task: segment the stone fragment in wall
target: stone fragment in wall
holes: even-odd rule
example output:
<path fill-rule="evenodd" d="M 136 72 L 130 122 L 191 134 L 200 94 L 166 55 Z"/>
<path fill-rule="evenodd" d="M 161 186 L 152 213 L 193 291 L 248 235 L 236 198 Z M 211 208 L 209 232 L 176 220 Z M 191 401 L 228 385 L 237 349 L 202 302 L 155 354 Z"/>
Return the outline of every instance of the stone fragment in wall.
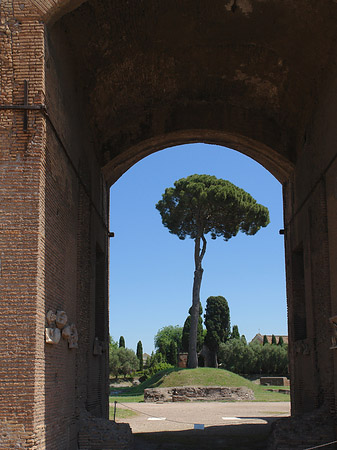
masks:
<path fill-rule="evenodd" d="M 68 320 L 67 315 L 65 311 L 57 311 L 56 316 L 56 325 L 59 329 L 63 329 L 67 323 Z"/>
<path fill-rule="evenodd" d="M 69 348 L 78 348 L 78 334 L 77 329 L 75 324 L 71 324 L 70 327 L 70 335 L 68 339 L 68 342 Z"/>
<path fill-rule="evenodd" d="M 51 310 L 49 311 L 48 312 L 46 316 L 47 323 L 49 327 L 52 325 L 54 325 L 56 320 L 56 314 L 52 311 Z"/>
<path fill-rule="evenodd" d="M 303 340 L 301 340 L 295 342 L 294 347 L 296 353 L 302 354 L 305 356 L 310 354 L 310 348 L 308 343 Z"/>
<path fill-rule="evenodd" d="M 57 328 L 53 328 L 47 327 L 45 330 L 45 335 L 46 343 L 55 345 L 58 344 L 61 338 L 61 333 L 59 329 Z"/>
<path fill-rule="evenodd" d="M 67 325 L 63 328 L 62 333 L 62 338 L 66 340 L 68 340 L 70 338 L 71 334 L 71 329 L 70 325 Z"/>
<path fill-rule="evenodd" d="M 103 349 L 102 342 L 97 338 L 99 337 L 95 337 L 93 350 L 93 354 L 98 356 L 103 354 Z"/>

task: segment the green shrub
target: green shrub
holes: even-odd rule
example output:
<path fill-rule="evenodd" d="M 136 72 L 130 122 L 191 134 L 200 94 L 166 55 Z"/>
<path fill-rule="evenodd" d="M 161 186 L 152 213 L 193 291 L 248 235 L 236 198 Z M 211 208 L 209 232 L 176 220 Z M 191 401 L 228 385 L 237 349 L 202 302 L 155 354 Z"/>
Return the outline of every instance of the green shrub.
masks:
<path fill-rule="evenodd" d="M 148 368 L 143 371 L 143 374 L 139 379 L 140 382 L 146 381 L 146 380 L 154 375 L 159 372 L 165 370 L 169 369 L 174 368 L 174 366 L 168 363 L 164 362 L 159 362 L 152 365 Z"/>
<path fill-rule="evenodd" d="M 262 346 L 258 344 L 251 344 L 247 345 L 241 340 L 234 339 L 220 345 L 218 355 L 219 362 L 223 368 L 235 373 L 242 374 L 258 374 L 262 373 L 272 375 L 287 375 L 288 371 L 288 354 L 286 346 L 268 345 Z"/>

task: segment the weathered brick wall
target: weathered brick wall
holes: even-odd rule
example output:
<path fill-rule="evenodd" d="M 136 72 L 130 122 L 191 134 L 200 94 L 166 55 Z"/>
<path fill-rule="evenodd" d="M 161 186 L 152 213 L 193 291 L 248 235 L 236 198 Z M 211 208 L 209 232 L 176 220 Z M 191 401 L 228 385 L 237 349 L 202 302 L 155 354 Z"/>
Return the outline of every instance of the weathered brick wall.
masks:
<path fill-rule="evenodd" d="M 307 57 L 305 66 L 298 66 L 292 51 L 287 55 L 292 59 L 294 78 L 288 77 L 288 67 L 278 71 L 287 61 L 286 47 L 294 48 L 293 42 L 273 43 L 283 57 L 279 59 L 275 51 L 263 53 L 259 40 L 244 53 L 244 33 L 241 50 L 233 53 L 233 46 L 226 43 L 234 70 L 245 54 L 251 68 L 258 59 L 262 77 L 268 64 L 276 70 L 273 89 L 259 89 L 259 77 L 235 77 L 222 66 L 221 76 L 207 63 L 217 54 L 205 52 L 204 59 L 199 45 L 195 56 L 208 64 L 197 64 L 211 72 L 199 72 L 185 64 L 185 59 L 173 51 L 185 42 L 172 42 L 168 54 L 172 55 L 163 67 L 161 59 L 148 52 L 147 40 L 139 53 L 138 38 L 148 18 L 150 24 L 157 23 L 151 15 L 140 24 L 134 9 L 124 16 L 122 3 L 118 8 L 117 21 L 121 29 L 105 22 L 105 11 L 115 14 L 110 2 L 95 4 L 97 41 L 115 36 L 108 53 L 95 56 L 106 44 L 87 48 L 87 37 L 83 31 L 82 19 L 91 22 L 90 6 L 58 23 L 58 17 L 82 4 L 82 0 L 5 0 L 0 3 L 0 104 L 22 105 L 25 79 L 29 84 L 28 104 L 46 104 L 48 117 L 41 111 L 28 111 L 28 131 L 23 130 L 23 112 L 6 110 L 0 114 L 0 283 L 1 290 L 0 329 L 2 337 L 0 375 L 0 449 L 6 449 L 15 444 L 34 449 L 76 449 L 79 414 L 85 409 L 97 416 L 107 416 L 107 231 L 106 227 L 108 191 L 97 158 L 110 180 L 114 180 L 136 161 L 158 148 L 193 140 L 232 144 L 261 162 L 284 181 L 289 176 L 285 188 L 286 253 L 293 413 L 301 413 L 325 404 L 334 415 L 336 410 L 336 352 L 329 349 L 331 332 L 327 318 L 337 314 L 336 160 L 336 74 L 327 70 L 321 93 L 307 94 L 319 88 L 306 83 L 303 93 L 297 98 L 299 74 L 318 65 Z M 56 346 L 47 346 L 44 339 L 45 313 L 63 309 L 79 331 L 79 348 L 71 350 L 63 340 Z M 324 61 L 331 57 L 332 50 L 323 39 L 334 38 L 334 23 L 329 32 L 317 33 L 312 45 L 313 55 L 321 54 L 319 44 L 325 52 Z M 111 67 L 86 99 L 86 87 L 108 55 Z M 239 4 L 238 14 L 228 11 L 227 19 L 241 25 L 244 32 L 247 18 Z M 155 18 L 168 17 L 169 8 L 162 17 L 158 5 L 153 3 Z M 106 152 L 98 141 L 104 133 L 110 146 Z M 88 123 L 98 126 L 98 136 L 90 134 Z M 164 38 L 156 41 L 158 55 L 166 54 L 160 46 Z M 332 16 L 332 5 L 319 12 Z M 102 351 L 93 352 L 96 336 Z M 109 58 L 116 49 L 119 45 L 113 65 Z M 287 106 L 294 125 L 287 123 Z M 321 75 L 315 72 L 306 79 L 318 79 Z M 118 64 L 131 70 L 118 72 Z M 220 48 L 214 31 L 214 48 Z M 95 114 L 94 121 L 84 114 Z M 226 92 L 234 96 L 231 104 Z M 167 106 L 168 93 L 172 103 Z M 309 110 L 302 115 L 305 104 Z M 129 64 L 124 65 L 125 54 Z"/>
<path fill-rule="evenodd" d="M 46 216 L 46 252 L 48 256 L 46 278 L 46 310 L 65 310 L 70 320 L 76 324 L 79 335 L 79 349 L 69 350 L 66 344 L 46 347 L 46 413 L 48 448 L 75 448 L 78 431 L 78 414 L 83 408 L 100 417 L 107 417 L 108 412 L 107 397 L 107 351 L 98 356 L 93 354 L 96 331 L 97 300 L 99 288 L 97 278 L 102 273 L 96 271 L 97 249 L 100 248 L 103 255 L 107 255 L 107 207 L 108 193 L 91 145 L 92 140 L 82 108 L 83 100 L 76 88 L 76 73 L 73 64 L 73 56 L 64 30 L 57 27 L 47 29 L 46 73 L 46 103 L 49 117 L 47 129 Z M 102 268 L 104 285 L 102 331 L 100 338 L 105 351 L 108 339 L 107 332 L 107 257 Z"/>
<path fill-rule="evenodd" d="M 0 328 L 4 341 L 1 347 L 0 380 L 0 448 L 6 450 L 14 445 L 34 449 L 77 449 L 78 417 L 81 409 L 90 408 L 98 415 L 107 417 L 107 352 L 93 356 L 93 346 L 95 335 L 95 263 L 97 242 L 106 253 L 107 239 L 106 231 L 108 193 L 94 154 L 90 146 L 78 98 L 68 94 L 75 91 L 70 57 L 66 62 L 62 54 L 62 68 L 57 60 L 58 49 L 49 49 L 45 24 L 39 20 L 37 9 L 27 1 L 5 1 L 0 4 L 1 84 L 1 104 L 22 105 L 24 100 L 24 80 L 28 80 L 29 90 L 28 104 L 46 104 L 49 120 L 39 111 L 28 111 L 28 131 L 23 130 L 23 111 L 0 111 L 0 227 L 1 291 Z M 79 349 L 69 349 L 65 340 L 55 346 L 45 344 L 45 315 L 48 310 L 66 310 L 69 321 L 76 324 L 79 334 Z M 104 293 L 103 340 L 107 340 L 107 287 Z M 88 393 L 94 384 L 97 395 L 88 402 Z M 48 95 L 45 99 L 45 75 L 47 79 Z M 55 42 L 56 47 L 62 47 L 62 42 Z M 49 2 L 40 2 L 44 7 Z"/>
<path fill-rule="evenodd" d="M 336 186 L 337 174 L 335 141 L 337 137 L 334 122 L 337 116 L 336 102 L 337 90 L 335 74 L 332 70 L 324 87 L 311 126 L 307 128 L 305 145 L 299 151 L 294 179 L 285 190 L 286 206 L 285 210 L 288 301 L 290 350 L 290 361 L 292 377 L 292 411 L 298 414 L 324 405 L 333 415 L 336 411 L 336 351 L 330 349 L 332 331 L 328 318 L 337 314 L 336 291 L 336 254 L 337 250 L 336 231 Z M 303 315 L 306 329 L 302 337 L 299 331 Z M 302 264 L 302 269 L 294 267 Z"/>
<path fill-rule="evenodd" d="M 0 381 L 0 396 L 2 400 L 0 407 L 0 448 L 7 449 L 13 440 L 24 448 L 44 448 L 44 342 L 44 219 L 45 121 L 39 112 L 28 112 L 28 131 L 24 132 L 22 111 L 1 111 L 0 122 L 0 225 L 1 291 L 0 332 L 4 340 L 1 346 Z M 24 79 L 29 81 L 29 103 L 43 103 L 44 96 L 44 26 L 27 12 L 26 20 L 21 22 L 21 14 L 26 5 L 5 1 L 0 4 L 1 87 L 0 96 L 2 104 L 22 104 L 24 99 Z"/>

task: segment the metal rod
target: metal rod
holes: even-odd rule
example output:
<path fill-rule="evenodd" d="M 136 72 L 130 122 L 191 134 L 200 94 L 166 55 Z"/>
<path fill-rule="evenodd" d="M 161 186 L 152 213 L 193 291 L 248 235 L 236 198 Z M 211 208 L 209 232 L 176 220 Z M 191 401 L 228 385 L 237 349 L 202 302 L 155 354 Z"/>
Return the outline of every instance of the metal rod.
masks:
<path fill-rule="evenodd" d="M 116 422 L 116 409 L 117 401 L 114 401 L 114 420 L 113 418 L 114 422 Z"/>
<path fill-rule="evenodd" d="M 110 234 L 109 237 L 112 237 L 112 233 L 110 233 L 107 225 L 104 219 L 95 204 L 91 197 L 89 190 L 86 185 L 82 179 L 69 154 L 62 140 L 51 119 L 48 114 L 47 109 L 45 104 L 28 105 L 28 82 L 29 81 L 25 80 L 24 85 L 24 105 L 0 105 L 0 110 L 12 110 L 25 111 L 25 116 L 27 113 L 27 111 L 41 111 L 51 127 L 56 138 L 60 144 L 67 158 L 79 181 L 89 199 L 90 203 L 99 217 L 106 232 Z M 27 131 L 27 125 L 25 129 L 25 119 L 24 121 L 24 131 Z"/>
<path fill-rule="evenodd" d="M 26 80 L 24 80 L 24 106 L 28 106 L 28 81 Z M 28 112 L 29 111 L 25 110 L 24 115 L 23 128 L 24 132 L 27 132 L 28 128 Z"/>
<path fill-rule="evenodd" d="M 41 110 L 45 110 L 45 105 L 41 104 L 37 105 L 0 105 L 0 110 L 36 110 L 40 111 Z"/>

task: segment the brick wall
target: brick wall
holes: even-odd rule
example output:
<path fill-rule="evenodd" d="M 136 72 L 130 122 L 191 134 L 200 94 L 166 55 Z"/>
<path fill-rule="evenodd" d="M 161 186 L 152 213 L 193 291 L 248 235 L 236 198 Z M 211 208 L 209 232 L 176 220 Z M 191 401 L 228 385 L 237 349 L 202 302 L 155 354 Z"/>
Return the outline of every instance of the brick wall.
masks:
<path fill-rule="evenodd" d="M 45 122 L 40 112 L 28 112 L 28 132 L 23 131 L 23 113 L 18 111 L 1 111 L 0 122 L 0 244 L 1 274 L 0 281 L 2 306 L 0 312 L 0 332 L 4 339 L 1 348 L 0 381 L 0 395 L 2 400 L 0 408 L 0 430 L 4 428 L 5 432 L 0 441 L 0 448 L 7 448 L 16 433 L 17 444 L 21 444 L 25 448 L 44 448 L 44 360 L 41 356 L 44 350 L 44 222 Z M 26 22 L 19 21 L 16 15 L 18 5 L 5 1 L 0 6 L 1 35 L 1 104 L 22 104 L 24 99 L 24 79 L 29 81 L 29 103 L 42 103 L 44 98 L 44 26 L 36 20 L 32 20 L 28 13 Z"/>
<path fill-rule="evenodd" d="M 337 110 L 334 99 L 337 95 L 336 73 L 332 71 L 329 77 L 333 81 L 325 86 L 316 109 L 314 124 L 308 130 L 304 147 L 298 151 L 298 159 L 294 179 L 285 187 L 285 207 L 286 251 L 290 363 L 292 379 L 292 412 L 299 414 L 322 406 L 334 416 L 336 412 L 336 365 L 337 357 L 336 350 L 330 350 L 332 331 L 328 318 L 337 314 L 336 293 L 336 217 L 335 213 L 337 168 L 335 158 L 336 129 L 333 123 L 337 115 Z M 295 269 L 299 264 L 303 266 L 301 270 Z"/>
<path fill-rule="evenodd" d="M 285 181 L 285 208 L 290 354 L 293 413 L 300 413 L 324 405 L 335 415 L 337 388 L 334 383 L 337 366 L 336 352 L 329 349 L 330 340 L 329 315 L 337 315 L 336 292 L 336 239 L 335 223 L 337 166 L 335 162 L 337 77 L 333 70 L 326 79 L 304 137 L 297 129 L 286 130 L 276 111 L 277 101 L 263 119 L 260 99 L 236 78 L 221 92 L 242 93 L 232 101 L 245 104 L 242 111 L 225 100 L 223 109 L 217 92 L 203 102 L 203 85 L 216 88 L 216 84 L 198 78 L 195 72 L 196 100 L 182 71 L 176 76 L 177 65 L 171 63 L 167 68 L 175 82 L 171 108 L 162 108 L 166 97 L 166 77 L 156 77 L 156 66 L 141 67 L 146 77 L 150 100 L 154 92 L 158 97 L 155 109 L 149 109 L 141 84 L 137 85 L 127 103 L 124 95 L 118 95 L 122 116 L 113 102 L 94 102 L 95 92 L 105 100 L 105 86 L 111 88 L 110 97 L 118 93 L 108 71 L 88 102 L 86 88 L 78 82 L 88 67 L 76 65 L 76 47 L 69 37 L 69 29 L 73 24 L 78 47 L 85 47 L 80 18 L 73 16 L 61 24 L 55 19 L 80 4 L 83 0 L 5 0 L 0 3 L 0 104 L 19 105 L 24 102 L 24 82 L 28 80 L 30 105 L 46 104 L 48 115 L 40 111 L 28 111 L 28 128 L 24 131 L 24 111 L 1 110 L 0 119 L 0 286 L 1 290 L 0 331 L 3 338 L 0 350 L 0 449 L 8 449 L 14 442 L 22 448 L 41 449 L 76 449 L 80 413 L 88 410 L 93 415 L 106 417 L 108 413 L 107 388 L 107 220 L 108 190 L 97 159 L 100 151 L 96 136 L 91 135 L 88 125 L 94 107 L 101 133 L 112 130 L 111 112 L 119 124 L 110 136 L 117 136 L 115 144 L 99 158 L 109 179 L 113 180 L 140 158 L 137 151 L 144 155 L 169 144 L 200 139 L 210 142 L 231 143 L 261 161 Z M 64 339 L 56 346 L 45 345 L 45 315 L 48 310 L 64 310 L 79 331 L 79 349 L 69 349 Z M 129 24 L 132 40 L 121 44 L 118 62 L 130 49 L 129 60 L 131 66 L 137 51 L 137 27 Z M 95 337 L 100 339 L 102 354 L 93 354 Z M 289 111 L 297 121 L 296 105 L 306 105 L 290 101 Z M 88 54 L 96 56 L 94 48 L 81 55 L 82 64 Z M 95 9 L 99 19 L 104 21 L 104 10 Z M 121 27 L 126 20 L 120 7 L 119 14 Z M 122 73 L 115 73 L 117 81 L 125 82 Z M 136 79 L 130 71 L 131 88 Z M 145 65 L 148 54 L 138 60 Z M 92 20 L 87 7 L 85 19 Z M 179 131 L 175 141 L 168 137 Z M 254 62 L 253 52 L 246 61 Z M 279 116 L 286 118 L 286 107 Z M 246 109 L 247 97 L 252 110 Z M 108 25 L 104 30 L 109 35 L 111 29 Z M 219 87 L 225 82 L 221 75 Z M 147 119 L 143 122 L 137 111 Z M 152 85 L 157 78 L 159 86 Z M 223 133 L 224 123 L 228 129 Z"/>
<path fill-rule="evenodd" d="M 1 111 L 0 122 L 0 254 L 1 268 L 0 283 L 1 291 L 0 328 L 4 341 L 1 347 L 0 380 L 0 448 L 6 450 L 15 444 L 29 449 L 77 449 L 78 419 L 81 409 L 90 409 L 104 417 L 108 415 L 107 394 L 107 351 L 100 355 L 93 355 L 93 344 L 95 336 L 95 310 L 96 298 L 95 285 L 96 250 L 97 242 L 105 255 L 107 246 L 106 230 L 108 193 L 93 151 L 89 146 L 90 138 L 85 134 L 79 99 L 68 93 L 75 90 L 70 59 L 62 61 L 64 66 L 59 66 L 58 53 L 64 42 L 48 42 L 45 25 L 37 19 L 37 10 L 27 2 L 5 2 L 0 4 L 1 86 L 1 104 L 18 105 L 24 102 L 24 80 L 28 81 L 29 91 L 28 104 L 47 104 L 48 119 L 39 111 L 28 111 L 28 130 L 24 132 L 22 111 Z M 69 349 L 65 339 L 57 345 L 45 345 L 45 315 L 48 310 L 65 310 L 69 321 L 76 324 L 79 335 L 79 349 Z M 101 296 L 102 341 L 107 341 L 107 287 Z M 94 382 L 97 395 L 88 402 L 88 393 Z M 102 282 L 107 286 L 107 269 Z"/>

